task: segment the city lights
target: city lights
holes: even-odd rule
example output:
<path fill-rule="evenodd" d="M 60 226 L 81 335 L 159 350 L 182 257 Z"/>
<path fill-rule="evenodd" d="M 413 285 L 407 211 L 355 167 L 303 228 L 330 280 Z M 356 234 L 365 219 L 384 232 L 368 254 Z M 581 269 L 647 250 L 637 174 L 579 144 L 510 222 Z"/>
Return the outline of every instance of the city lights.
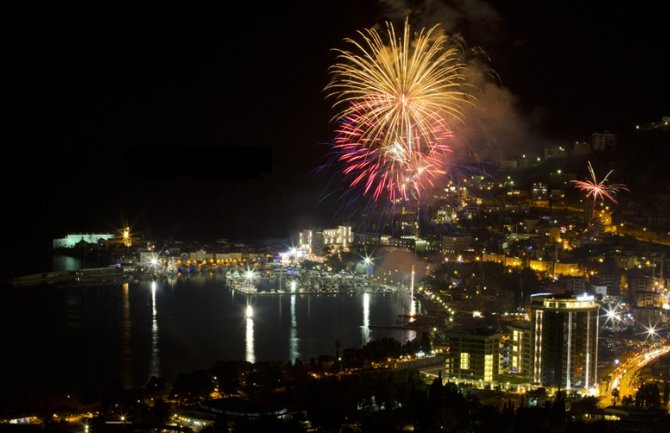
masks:
<path fill-rule="evenodd" d="M 580 3 L 580 7 L 529 7 L 531 2 L 354 0 L 347 2 L 243 2 L 163 4 L 116 9 L 83 2 L 44 10 L 13 1 L 27 13 L 11 14 L 9 67 L 10 136 L 1 163 L 9 240 L 0 284 L 4 308 L 0 325 L 4 356 L 0 379 L 0 430 L 51 433 L 205 433 L 209 432 L 446 431 L 670 431 L 670 254 L 670 113 L 668 109 L 666 17 L 659 6 Z"/>
<path fill-rule="evenodd" d="M 606 324 L 608 322 L 615 323 L 619 318 L 618 305 L 608 305 L 605 309 Z"/>
<path fill-rule="evenodd" d="M 651 322 L 648 326 L 642 325 L 643 329 L 644 329 L 643 334 L 645 335 L 645 339 L 650 339 L 653 341 L 657 336 L 658 338 L 657 324 L 653 324 L 652 326 Z"/>

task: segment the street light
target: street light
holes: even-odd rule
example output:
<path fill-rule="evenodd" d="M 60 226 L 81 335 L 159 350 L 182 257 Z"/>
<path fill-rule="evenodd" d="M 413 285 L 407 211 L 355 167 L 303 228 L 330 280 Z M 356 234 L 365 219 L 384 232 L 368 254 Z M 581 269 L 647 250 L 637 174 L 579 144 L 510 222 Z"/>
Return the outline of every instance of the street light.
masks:
<path fill-rule="evenodd" d="M 253 281 L 255 274 L 253 270 L 251 269 L 247 269 L 245 276 L 246 280 L 250 283 Z"/>
<path fill-rule="evenodd" d="M 655 323 L 654 325 L 649 324 L 649 326 L 644 326 L 643 324 L 643 328 L 645 329 L 643 333 L 646 334 L 646 339 L 652 338 L 652 342 L 656 336 L 658 336 Z"/>
<path fill-rule="evenodd" d="M 365 265 L 366 269 L 366 274 L 369 275 L 367 276 L 372 275 L 372 269 L 373 259 L 369 256 L 365 256 L 363 259 L 363 264 Z"/>
<path fill-rule="evenodd" d="M 617 310 L 618 305 L 611 306 L 611 305 L 605 310 L 606 324 L 609 320 L 610 322 L 615 323 L 619 318 L 619 314 Z"/>

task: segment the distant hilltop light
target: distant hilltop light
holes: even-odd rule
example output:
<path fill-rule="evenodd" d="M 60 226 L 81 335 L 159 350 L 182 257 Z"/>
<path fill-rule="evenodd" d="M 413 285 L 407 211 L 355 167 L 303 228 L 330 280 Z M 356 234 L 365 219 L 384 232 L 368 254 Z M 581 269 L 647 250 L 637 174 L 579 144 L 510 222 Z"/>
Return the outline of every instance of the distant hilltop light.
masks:
<path fill-rule="evenodd" d="M 670 123 L 670 116 L 662 116 L 660 120 L 650 122 L 642 124 L 635 124 L 635 130 L 639 130 L 648 131 L 658 129 L 662 129 L 667 130 Z"/>

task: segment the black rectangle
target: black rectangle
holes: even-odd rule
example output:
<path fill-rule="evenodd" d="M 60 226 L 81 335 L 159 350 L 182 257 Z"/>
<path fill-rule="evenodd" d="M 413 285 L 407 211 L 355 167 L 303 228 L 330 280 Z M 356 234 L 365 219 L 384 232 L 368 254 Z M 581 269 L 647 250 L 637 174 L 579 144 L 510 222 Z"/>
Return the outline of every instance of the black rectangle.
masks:
<path fill-rule="evenodd" d="M 148 178 L 185 177 L 193 178 L 244 179 L 256 178 L 263 174 L 270 174 L 272 170 L 272 148 L 268 146 L 171 146 L 139 145 L 126 148 L 126 161 L 130 174 Z"/>

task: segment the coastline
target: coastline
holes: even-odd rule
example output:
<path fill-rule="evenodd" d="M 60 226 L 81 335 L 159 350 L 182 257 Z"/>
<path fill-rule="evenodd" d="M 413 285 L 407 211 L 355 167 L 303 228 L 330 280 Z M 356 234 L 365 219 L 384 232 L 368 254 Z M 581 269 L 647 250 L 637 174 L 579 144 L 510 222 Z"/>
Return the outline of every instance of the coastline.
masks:
<path fill-rule="evenodd" d="M 130 279 L 130 275 L 124 273 L 122 269 L 115 267 L 105 267 L 103 268 L 87 268 L 76 271 L 54 271 L 25 275 L 12 278 L 5 280 L 5 283 L 13 287 L 25 287 L 41 285 L 81 284 L 103 284 L 121 282 Z"/>

